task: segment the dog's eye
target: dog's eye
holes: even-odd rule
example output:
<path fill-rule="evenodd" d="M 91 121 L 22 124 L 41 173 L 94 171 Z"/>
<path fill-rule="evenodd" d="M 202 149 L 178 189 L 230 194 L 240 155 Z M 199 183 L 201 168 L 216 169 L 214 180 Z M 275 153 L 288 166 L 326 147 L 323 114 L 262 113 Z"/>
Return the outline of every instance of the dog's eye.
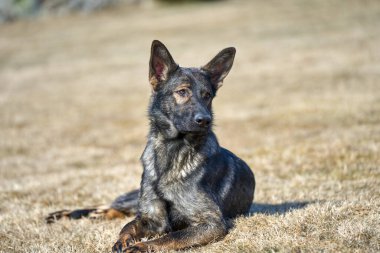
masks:
<path fill-rule="evenodd" d="M 186 97 L 187 95 L 187 90 L 185 89 L 179 89 L 181 90 L 177 90 L 176 93 L 178 94 L 182 97 Z"/>
<path fill-rule="evenodd" d="M 211 97 L 211 93 L 207 92 L 203 95 L 204 99 L 210 99 Z"/>

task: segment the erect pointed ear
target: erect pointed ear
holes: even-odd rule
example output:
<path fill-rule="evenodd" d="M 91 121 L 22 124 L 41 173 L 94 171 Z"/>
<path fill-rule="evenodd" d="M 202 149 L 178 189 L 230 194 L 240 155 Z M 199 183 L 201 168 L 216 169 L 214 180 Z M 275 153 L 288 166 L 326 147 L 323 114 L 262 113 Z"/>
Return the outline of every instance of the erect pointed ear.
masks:
<path fill-rule="evenodd" d="M 157 40 L 153 40 L 151 48 L 151 53 L 149 65 L 149 80 L 154 90 L 156 90 L 159 84 L 168 79 L 169 74 L 173 71 L 177 69 L 178 65 L 174 61 L 172 57 L 167 49 L 164 44 Z"/>
<path fill-rule="evenodd" d="M 220 88 L 222 86 L 224 78 L 226 77 L 232 67 L 236 51 L 236 49 L 232 47 L 231 47 L 224 49 L 215 56 L 209 63 L 202 67 L 200 68 L 203 70 L 210 76 L 211 81 L 215 88 L 216 89 Z"/>

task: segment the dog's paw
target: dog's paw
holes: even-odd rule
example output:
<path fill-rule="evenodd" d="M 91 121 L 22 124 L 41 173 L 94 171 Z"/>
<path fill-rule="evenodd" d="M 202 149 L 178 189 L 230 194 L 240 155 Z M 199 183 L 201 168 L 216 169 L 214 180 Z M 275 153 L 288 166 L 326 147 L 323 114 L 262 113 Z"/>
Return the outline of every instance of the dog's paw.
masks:
<path fill-rule="evenodd" d="M 125 234 L 121 235 L 117 242 L 116 242 L 112 248 L 112 252 L 114 253 L 118 253 L 125 252 L 126 249 L 134 243 L 134 241 L 133 237 L 129 234 Z"/>
<path fill-rule="evenodd" d="M 132 246 L 127 247 L 123 252 L 130 253 L 140 253 L 153 252 L 148 246 L 147 244 L 142 242 L 138 242 Z"/>

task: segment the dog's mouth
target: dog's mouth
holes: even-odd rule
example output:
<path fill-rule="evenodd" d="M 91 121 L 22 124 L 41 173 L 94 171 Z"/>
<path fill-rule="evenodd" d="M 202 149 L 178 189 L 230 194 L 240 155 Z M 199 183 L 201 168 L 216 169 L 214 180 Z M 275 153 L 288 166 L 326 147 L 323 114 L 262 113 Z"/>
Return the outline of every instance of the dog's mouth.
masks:
<path fill-rule="evenodd" d="M 176 137 L 179 139 L 186 140 L 191 142 L 191 140 L 197 140 L 206 138 L 207 134 L 207 131 L 188 131 L 184 132 L 179 132 L 178 136 Z"/>
<path fill-rule="evenodd" d="M 202 135 L 207 133 L 207 131 L 205 130 L 195 130 L 191 131 L 180 131 L 179 133 L 184 135 L 188 134 L 197 135 Z"/>
<path fill-rule="evenodd" d="M 200 136 L 208 134 L 211 128 L 211 124 L 204 126 L 197 125 L 192 122 L 180 121 L 182 122 L 176 122 L 174 123 L 175 127 L 180 135 L 185 135 Z"/>
<path fill-rule="evenodd" d="M 181 130 L 178 132 L 182 135 L 195 135 L 193 136 L 197 135 L 201 136 L 202 135 L 206 135 L 209 131 L 210 128 L 208 127 L 206 128 L 201 128 L 193 129 Z"/>

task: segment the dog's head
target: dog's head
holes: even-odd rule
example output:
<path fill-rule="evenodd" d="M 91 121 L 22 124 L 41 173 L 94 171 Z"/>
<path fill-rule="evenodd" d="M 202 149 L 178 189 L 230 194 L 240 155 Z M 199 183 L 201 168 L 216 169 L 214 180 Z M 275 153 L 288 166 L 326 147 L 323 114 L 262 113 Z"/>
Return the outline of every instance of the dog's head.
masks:
<path fill-rule="evenodd" d="M 198 68 L 188 68 L 180 67 L 173 59 L 166 47 L 160 42 L 156 40 L 152 43 L 149 67 L 149 79 L 153 90 L 149 112 L 151 121 L 154 127 L 158 130 L 164 133 L 167 138 L 175 138 L 180 134 L 205 134 L 211 129 L 213 117 L 212 110 L 212 101 L 232 66 L 236 50 L 232 47 L 224 49 L 220 52 L 208 63 L 202 67 Z"/>

